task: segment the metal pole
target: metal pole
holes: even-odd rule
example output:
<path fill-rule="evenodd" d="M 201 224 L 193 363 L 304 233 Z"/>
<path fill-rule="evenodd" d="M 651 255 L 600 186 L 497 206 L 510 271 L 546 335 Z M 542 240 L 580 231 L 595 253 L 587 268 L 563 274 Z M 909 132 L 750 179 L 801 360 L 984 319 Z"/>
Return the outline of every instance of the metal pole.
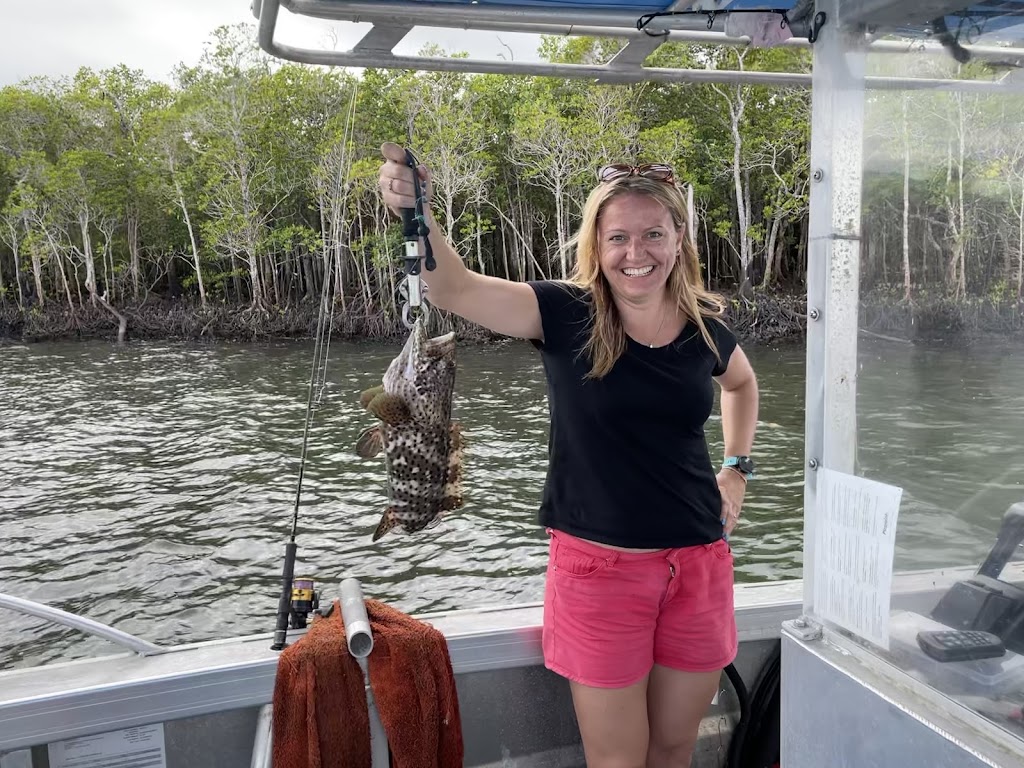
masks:
<path fill-rule="evenodd" d="M 166 649 L 130 634 L 88 618 L 74 614 L 40 603 L 6 594 L 0 592 L 0 607 L 24 614 L 33 616 L 92 635 L 97 636 L 144 656 L 164 653 Z"/>
<path fill-rule="evenodd" d="M 345 627 L 349 651 L 357 660 L 363 672 L 368 704 L 368 708 L 371 736 L 371 765 L 375 768 L 388 768 L 390 761 L 389 748 L 385 732 L 375 702 L 369 678 L 368 658 L 373 648 L 373 637 L 360 584 L 357 579 L 349 578 L 343 581 L 340 588 L 341 595 L 340 599 L 342 616 Z"/>
<path fill-rule="evenodd" d="M 349 651 L 355 658 L 360 659 L 366 658 L 373 650 L 373 638 L 360 583 L 355 578 L 347 578 L 340 585 L 340 603 Z"/>
<path fill-rule="evenodd" d="M 810 165 L 812 178 L 809 219 L 807 357 L 806 386 L 803 597 L 805 615 L 813 612 L 817 468 L 824 466 L 847 473 L 853 472 L 856 447 L 856 418 L 857 344 L 861 217 L 861 190 L 865 77 L 865 54 L 862 40 L 843 33 L 839 0 L 819 0 L 818 10 L 824 10 L 829 17 L 814 47 Z"/>
<path fill-rule="evenodd" d="M 282 5 L 294 14 L 324 19 L 365 23 L 437 27 L 485 31 L 505 31 L 535 34 L 616 37 L 630 39 L 651 39 L 647 33 L 667 33 L 664 42 L 692 41 L 718 45 L 748 45 L 748 37 L 729 37 L 723 33 L 726 14 L 719 14 L 708 31 L 708 18 L 703 15 L 668 17 L 652 20 L 644 32 L 635 27 L 641 11 L 612 11 L 567 7 L 550 7 L 517 5 L 459 4 L 400 0 L 252 0 L 253 15 L 259 19 L 261 5 L 275 5 Z M 868 42 L 871 52 L 941 52 L 943 46 L 931 41 L 912 41 L 879 40 Z M 1019 60 L 1024 54 L 1021 48 L 964 45 L 974 59 Z M 794 27 L 795 37 L 782 44 L 788 47 L 809 47 L 806 25 Z M 675 2 L 668 10 L 687 6 L 687 2 Z M 829 5 L 819 3 L 815 10 L 825 10 Z M 854 4 L 849 3 L 848 14 L 855 12 Z M 900 4 L 890 2 L 894 9 Z"/>
<path fill-rule="evenodd" d="M 372 21 L 384 17 L 398 23 L 468 29 L 474 28 L 477 23 L 502 22 L 516 25 L 534 23 L 564 26 L 584 25 L 636 29 L 637 21 L 642 14 L 642 10 L 596 10 L 570 6 L 506 6 L 495 4 L 472 4 L 420 1 L 410 3 L 402 0 L 280 0 L 264 0 L 263 5 L 279 4 L 295 14 L 325 19 L 358 22 Z M 670 27 L 674 29 L 708 30 L 708 18 L 704 15 L 656 18 L 645 28 L 654 34 Z M 724 30 L 725 16 L 717 16 L 709 30 Z"/>
<path fill-rule="evenodd" d="M 271 768 L 273 754 L 272 749 L 273 722 L 272 705 L 268 704 L 261 707 L 259 711 L 250 768 Z"/>

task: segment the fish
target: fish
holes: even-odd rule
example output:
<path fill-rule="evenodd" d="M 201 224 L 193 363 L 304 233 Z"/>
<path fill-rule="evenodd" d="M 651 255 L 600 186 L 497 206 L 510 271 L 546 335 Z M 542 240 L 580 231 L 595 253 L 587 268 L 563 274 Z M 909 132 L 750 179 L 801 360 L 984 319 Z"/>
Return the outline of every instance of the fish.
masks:
<path fill-rule="evenodd" d="M 463 507 L 462 468 L 465 443 L 461 424 L 452 421 L 452 407 L 457 366 L 455 356 L 455 332 L 429 337 L 423 318 L 418 317 L 400 353 L 391 361 L 382 378 L 382 383 L 360 393 L 360 404 L 380 421 L 360 434 L 355 447 L 357 456 L 368 459 L 383 453 L 387 476 L 388 504 L 371 539 L 375 542 L 398 525 L 409 534 L 434 526 L 447 512 Z"/>

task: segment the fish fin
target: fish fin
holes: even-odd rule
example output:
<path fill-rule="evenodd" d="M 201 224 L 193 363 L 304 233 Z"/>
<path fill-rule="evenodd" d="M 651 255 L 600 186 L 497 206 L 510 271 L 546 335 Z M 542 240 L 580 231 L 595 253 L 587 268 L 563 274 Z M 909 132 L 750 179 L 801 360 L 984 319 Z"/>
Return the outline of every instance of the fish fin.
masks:
<path fill-rule="evenodd" d="M 371 458 L 377 456 L 383 448 L 383 437 L 380 425 L 366 429 L 359 437 L 356 444 L 356 454 L 362 458 Z"/>
<path fill-rule="evenodd" d="M 440 509 L 443 513 L 463 507 L 464 499 L 460 488 L 454 488 L 446 487 L 445 495 L 441 500 Z"/>
<path fill-rule="evenodd" d="M 382 421 L 390 425 L 398 425 L 410 420 L 411 414 L 408 406 L 402 398 L 385 392 L 381 392 L 372 397 L 367 406 L 368 410 Z"/>
<path fill-rule="evenodd" d="M 461 423 L 457 422 L 452 422 L 449 428 L 449 432 L 451 440 L 451 451 L 453 452 L 457 451 L 461 454 L 466 442 Z"/>
<path fill-rule="evenodd" d="M 360 395 L 360 403 L 362 407 L 369 410 L 369 405 L 376 395 L 383 394 L 384 390 L 383 385 L 378 385 L 363 391 Z"/>
<path fill-rule="evenodd" d="M 446 511 L 459 508 L 463 505 L 462 476 L 462 460 L 465 443 L 461 425 L 453 422 L 450 428 L 450 446 L 446 482 L 443 497 L 441 501 L 441 509 Z"/>
<path fill-rule="evenodd" d="M 373 534 L 372 541 L 377 541 L 389 531 L 397 525 L 397 519 L 392 508 L 389 507 L 383 514 L 378 525 Z"/>

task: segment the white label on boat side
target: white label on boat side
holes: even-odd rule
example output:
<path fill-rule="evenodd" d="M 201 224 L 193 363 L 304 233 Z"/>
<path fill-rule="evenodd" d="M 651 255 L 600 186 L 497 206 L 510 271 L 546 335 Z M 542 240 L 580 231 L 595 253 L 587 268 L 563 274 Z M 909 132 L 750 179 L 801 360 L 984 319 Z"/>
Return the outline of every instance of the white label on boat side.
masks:
<path fill-rule="evenodd" d="M 902 488 L 823 468 L 818 470 L 818 480 L 813 561 L 814 568 L 813 587 L 814 613 L 820 618 L 835 623 L 884 649 L 889 650 L 889 623 L 896 526 L 902 494 Z"/>
<path fill-rule="evenodd" d="M 166 768 L 166 758 L 163 723 L 158 723 L 56 742 L 48 746 L 50 768 Z"/>

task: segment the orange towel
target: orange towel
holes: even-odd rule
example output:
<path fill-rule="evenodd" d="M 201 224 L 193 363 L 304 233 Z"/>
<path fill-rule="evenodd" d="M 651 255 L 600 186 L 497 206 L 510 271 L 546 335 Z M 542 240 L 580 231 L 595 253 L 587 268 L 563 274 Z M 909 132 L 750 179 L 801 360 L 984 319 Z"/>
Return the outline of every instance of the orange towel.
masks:
<path fill-rule="evenodd" d="M 305 636 L 280 654 L 273 698 L 273 768 L 369 768 L 371 764 L 369 721 L 362 672 L 357 662 L 348 652 L 339 601 L 335 601 L 331 614 L 326 619 L 316 614 Z M 375 645 L 369 659 L 370 682 L 391 752 L 392 768 L 461 768 L 463 757 L 463 742 L 455 681 L 445 638 L 438 630 L 376 600 L 365 600 Z"/>

